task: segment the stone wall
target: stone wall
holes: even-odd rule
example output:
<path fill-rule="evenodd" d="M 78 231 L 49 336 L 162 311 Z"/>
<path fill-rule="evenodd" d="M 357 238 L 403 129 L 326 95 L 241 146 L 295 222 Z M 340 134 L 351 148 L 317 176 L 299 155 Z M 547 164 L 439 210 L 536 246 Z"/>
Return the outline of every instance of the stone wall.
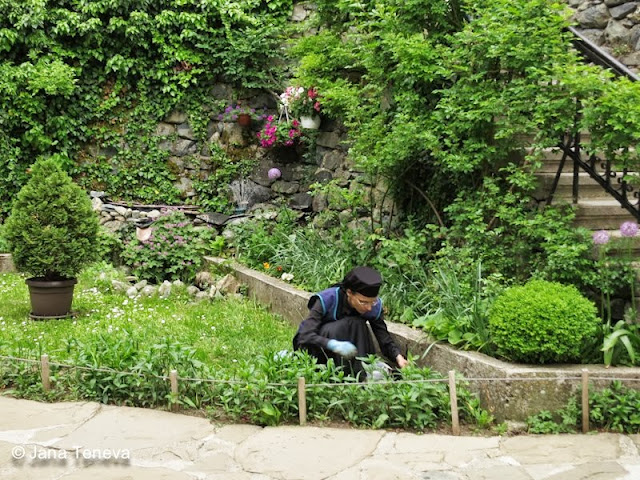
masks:
<path fill-rule="evenodd" d="M 640 66 L 640 13 L 639 2 L 635 1 L 613 0 L 568 0 L 568 4 L 575 11 L 573 18 L 576 24 L 576 29 L 596 44 L 612 55 L 637 74 Z"/>
<path fill-rule="evenodd" d="M 169 153 L 167 168 L 178 177 L 175 184 L 185 204 L 198 204 L 197 193 L 194 187 L 194 180 L 206 181 L 216 172 L 212 153 L 220 146 L 231 158 L 254 159 L 256 167 L 243 181 L 248 197 L 249 212 L 253 208 L 286 205 L 296 210 L 313 214 L 324 212 L 324 215 L 312 215 L 321 228 L 338 224 L 340 217 L 350 219 L 360 216 L 363 220 L 373 215 L 376 219 L 390 220 L 394 205 L 388 198 L 385 185 L 379 181 L 373 182 L 357 169 L 347 157 L 347 131 L 339 121 L 324 117 L 318 131 L 306 131 L 313 140 L 313 146 L 300 146 L 296 148 L 266 149 L 259 147 L 257 135 L 263 125 L 262 121 L 253 121 L 250 126 L 242 126 L 232 121 L 221 121 L 218 117 L 221 112 L 210 112 L 205 141 L 198 141 L 185 111 L 174 111 L 158 124 L 155 133 L 160 143 L 160 147 Z M 237 91 L 230 85 L 221 83 L 211 88 L 211 97 L 228 105 L 239 103 L 253 108 L 262 113 L 278 116 L 278 99 L 273 93 L 260 91 Z M 151 215 L 157 215 L 153 208 L 137 209 L 119 205 L 102 205 L 96 200 L 93 207 L 101 213 L 101 222 L 115 232 L 128 222 Z M 360 189 L 364 197 L 373 201 L 369 209 L 360 209 L 355 216 L 340 197 L 322 194 L 311 196 L 310 186 L 315 183 L 326 184 L 332 180 L 348 191 Z M 300 22 L 306 19 L 314 6 L 304 2 L 294 5 L 291 22 Z M 101 149 L 94 146 L 86 152 L 90 155 L 107 159 L 118 153 L 115 149 Z M 274 167 L 281 171 L 280 178 L 270 179 L 266 173 Z M 228 198 L 233 197 L 231 190 Z M 217 212 L 199 212 L 213 214 Z"/>

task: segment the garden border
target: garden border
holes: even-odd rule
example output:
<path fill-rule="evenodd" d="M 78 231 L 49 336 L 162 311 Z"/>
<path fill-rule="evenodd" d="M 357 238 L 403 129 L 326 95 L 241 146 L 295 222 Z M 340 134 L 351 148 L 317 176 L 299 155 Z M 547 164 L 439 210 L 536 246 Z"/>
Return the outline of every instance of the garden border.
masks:
<path fill-rule="evenodd" d="M 5 272 L 16 272 L 16 270 L 12 259 L 12 255 L 9 253 L 0 253 L 0 273 Z"/>
<path fill-rule="evenodd" d="M 506 420 L 523 421 L 529 416 L 544 410 L 554 411 L 565 407 L 570 397 L 580 394 L 581 383 L 575 380 L 585 368 L 592 377 L 595 388 L 608 387 L 612 379 L 640 381 L 640 367 L 619 367 L 607 368 L 603 365 L 562 365 L 532 366 L 505 362 L 480 353 L 456 350 L 449 345 L 435 342 L 422 331 L 401 324 L 387 322 L 389 331 L 401 348 L 419 357 L 418 363 L 430 367 L 446 377 L 451 370 L 461 373 L 469 383 L 470 390 L 478 394 L 483 407 L 491 412 L 498 421 Z M 204 257 L 207 265 L 230 270 L 239 281 L 247 286 L 249 296 L 296 326 L 306 317 L 307 303 L 311 293 L 293 287 L 285 282 L 232 261 L 217 257 Z M 539 378 L 539 382 L 521 381 L 532 377 Z M 485 381 L 493 378 L 497 381 Z M 482 380 L 474 381 L 475 377 Z"/>

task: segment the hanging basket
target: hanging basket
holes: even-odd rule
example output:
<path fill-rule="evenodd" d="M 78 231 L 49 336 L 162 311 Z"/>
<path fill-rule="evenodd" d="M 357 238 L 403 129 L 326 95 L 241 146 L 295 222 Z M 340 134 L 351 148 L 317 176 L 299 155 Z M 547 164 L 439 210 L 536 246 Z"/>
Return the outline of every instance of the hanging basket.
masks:
<path fill-rule="evenodd" d="M 321 117 L 318 115 L 313 115 L 311 116 L 301 116 L 300 119 L 301 126 L 306 129 L 314 129 L 314 130 L 319 128 L 321 124 Z"/>

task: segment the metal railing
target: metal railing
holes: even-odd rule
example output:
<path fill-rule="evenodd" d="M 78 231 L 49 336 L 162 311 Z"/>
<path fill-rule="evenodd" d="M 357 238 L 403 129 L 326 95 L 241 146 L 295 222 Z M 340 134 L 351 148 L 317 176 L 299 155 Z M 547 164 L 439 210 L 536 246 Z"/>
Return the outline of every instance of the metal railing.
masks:
<path fill-rule="evenodd" d="M 585 160 L 582 155 L 581 137 L 579 132 L 573 135 L 566 135 L 559 141 L 558 146 L 563 154 L 549 193 L 546 203 L 551 204 L 567 159 L 570 158 L 573 162 L 572 200 L 574 204 L 578 203 L 579 187 L 579 169 L 583 170 L 626 209 L 636 220 L 640 221 L 640 192 L 625 179 L 630 172 L 627 168 L 617 169 L 609 159 L 603 159 L 594 154 L 589 155 Z M 588 60 L 612 71 L 617 75 L 626 77 L 632 81 L 638 81 L 639 77 L 628 68 L 573 27 L 567 28 L 575 37 L 573 41 L 574 47 Z"/>

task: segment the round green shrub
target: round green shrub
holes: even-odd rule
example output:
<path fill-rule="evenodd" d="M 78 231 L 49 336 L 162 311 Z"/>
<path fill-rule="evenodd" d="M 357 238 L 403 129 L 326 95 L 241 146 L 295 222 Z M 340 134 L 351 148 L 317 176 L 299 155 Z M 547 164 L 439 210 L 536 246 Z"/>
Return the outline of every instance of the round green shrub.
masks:
<path fill-rule="evenodd" d="M 492 338 L 497 347 L 498 354 L 513 361 L 519 362 L 543 364 L 548 363 L 579 363 L 581 350 L 585 340 L 596 335 L 599 322 L 595 305 L 580 294 L 576 287 L 540 280 L 533 280 L 524 285 L 507 289 L 497 298 L 491 309 L 489 321 Z"/>
<path fill-rule="evenodd" d="M 56 280 L 76 277 L 79 272 L 95 259 L 95 246 L 98 227 L 98 219 L 92 208 L 88 195 L 60 168 L 53 158 L 37 161 L 32 167 L 30 179 L 20 191 L 11 213 L 5 224 L 4 235 L 9 245 L 16 268 L 20 271 L 45 280 Z"/>

